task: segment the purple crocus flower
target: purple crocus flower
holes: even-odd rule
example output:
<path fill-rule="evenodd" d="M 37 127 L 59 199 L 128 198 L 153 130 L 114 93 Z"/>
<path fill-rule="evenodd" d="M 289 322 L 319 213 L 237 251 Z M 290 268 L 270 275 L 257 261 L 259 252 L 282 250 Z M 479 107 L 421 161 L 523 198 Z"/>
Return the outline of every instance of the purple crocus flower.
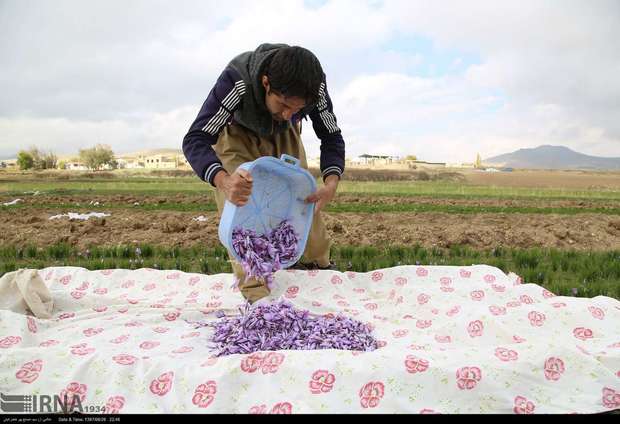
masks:
<path fill-rule="evenodd" d="M 221 356 L 238 353 L 244 354 L 267 350 L 299 350 L 332 349 L 360 351 L 373 351 L 379 347 L 368 326 L 363 323 L 340 314 L 334 317 L 314 315 L 308 311 L 295 309 L 291 304 L 285 301 L 251 307 L 247 304 L 244 310 L 240 310 L 240 315 L 232 317 L 223 317 L 215 323 L 197 324 L 201 327 L 207 326 L 214 327 L 214 331 L 209 341 L 213 343 L 212 348 L 217 356 Z"/>

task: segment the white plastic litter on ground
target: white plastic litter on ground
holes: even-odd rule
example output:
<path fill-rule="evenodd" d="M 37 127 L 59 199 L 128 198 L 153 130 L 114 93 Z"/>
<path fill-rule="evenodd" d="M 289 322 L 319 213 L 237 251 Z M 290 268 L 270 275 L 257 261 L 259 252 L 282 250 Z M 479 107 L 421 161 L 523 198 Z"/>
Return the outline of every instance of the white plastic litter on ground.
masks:
<path fill-rule="evenodd" d="M 14 205 L 24 200 L 21 199 L 16 199 L 10 202 L 3 203 L 3 206 L 9 206 Z"/>
<path fill-rule="evenodd" d="M 205 216 L 201 215 L 192 219 L 194 221 L 203 222 L 207 221 L 207 218 Z"/>
<path fill-rule="evenodd" d="M 110 214 L 95 212 L 91 212 L 86 214 L 82 214 L 70 212 L 66 214 L 61 214 L 52 216 L 49 218 L 50 220 L 55 219 L 64 218 L 62 217 L 67 217 L 71 220 L 77 219 L 78 220 L 87 220 L 92 217 L 99 218 L 110 216 L 112 216 Z"/>
<path fill-rule="evenodd" d="M 326 271 L 277 271 L 271 301 L 285 298 L 297 308 L 323 315 L 342 313 L 370 325 L 381 347 L 367 353 L 337 350 L 270 351 L 214 357 L 207 344 L 212 328 L 195 328 L 187 322 L 217 320 L 218 310 L 233 315 L 244 302 L 241 294 L 231 288 L 233 274 L 208 275 L 150 269 L 89 271 L 78 267 L 50 267 L 38 271 L 53 295 L 55 308 L 52 320 L 39 319 L 0 309 L 0 386 L 4 394 L 63 393 L 80 397 L 82 405 L 105 405 L 108 413 L 565 413 L 597 413 L 620 408 L 620 301 L 608 297 L 580 298 L 557 296 L 536 284 L 522 284 L 518 276 L 487 265 L 466 266 L 403 266 L 362 273 Z"/>

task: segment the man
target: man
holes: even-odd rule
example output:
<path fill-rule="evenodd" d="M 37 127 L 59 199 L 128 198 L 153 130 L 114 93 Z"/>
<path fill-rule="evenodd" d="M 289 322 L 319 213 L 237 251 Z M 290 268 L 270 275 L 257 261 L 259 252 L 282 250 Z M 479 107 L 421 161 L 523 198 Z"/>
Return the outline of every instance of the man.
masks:
<path fill-rule="evenodd" d="M 345 163 L 345 146 L 327 90 L 325 75 L 317 58 L 308 49 L 284 44 L 262 44 L 256 50 L 243 53 L 234 58 L 222 72 L 183 141 L 183 151 L 189 163 L 200 178 L 215 187 L 215 198 L 220 215 L 226 199 L 239 207 L 247 204 L 252 188 L 252 179 L 249 173 L 237 166 L 264 156 L 280 157 L 283 153 L 299 158 L 302 167 L 307 168 L 305 151 L 301 141 L 301 120 L 309 116 L 316 134 L 321 141 L 320 166 L 324 185 L 305 200 L 315 203 L 315 213 L 301 263 L 314 268 L 326 269 L 331 267 L 329 256 L 332 243 L 319 212 L 334 198 Z M 247 278 L 240 264 L 232 260 L 233 272 L 238 279 L 240 292 L 251 303 L 268 295 L 269 291 L 264 282 Z"/>

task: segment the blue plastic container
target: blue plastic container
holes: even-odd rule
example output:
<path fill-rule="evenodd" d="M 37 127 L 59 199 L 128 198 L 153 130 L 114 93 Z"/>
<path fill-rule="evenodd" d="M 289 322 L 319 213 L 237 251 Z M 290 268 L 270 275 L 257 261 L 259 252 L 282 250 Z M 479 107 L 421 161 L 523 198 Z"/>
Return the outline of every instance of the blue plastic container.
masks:
<path fill-rule="evenodd" d="M 253 181 L 252 191 L 248 204 L 239 207 L 226 200 L 220 221 L 218 234 L 220 240 L 228 249 L 238 262 L 242 260 L 234 250 L 232 244 L 232 230 L 238 227 L 254 230 L 260 234 L 267 234 L 284 220 L 288 219 L 299 236 L 298 249 L 294 258 L 290 262 L 282 263 L 282 267 L 286 268 L 296 263 L 303 254 L 312 222 L 315 203 L 305 203 L 305 198 L 316 191 L 316 182 L 310 172 L 300 167 L 300 161 L 296 158 L 283 154 L 280 159 L 273 157 L 263 157 L 243 164 L 238 167 L 246 170 L 252 175 Z"/>

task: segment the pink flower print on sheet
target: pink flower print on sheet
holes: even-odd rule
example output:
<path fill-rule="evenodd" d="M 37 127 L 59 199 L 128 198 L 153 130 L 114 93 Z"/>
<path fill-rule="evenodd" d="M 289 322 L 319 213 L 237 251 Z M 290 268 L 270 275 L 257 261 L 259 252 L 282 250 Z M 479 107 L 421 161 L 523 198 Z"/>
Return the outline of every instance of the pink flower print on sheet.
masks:
<path fill-rule="evenodd" d="M 166 277 L 166 279 L 171 280 L 175 280 L 180 278 L 180 273 L 176 272 L 174 273 L 168 274 Z"/>
<path fill-rule="evenodd" d="M 9 348 L 15 345 L 20 343 L 23 339 L 19 336 L 7 336 L 7 337 L 0 339 L 0 348 L 5 349 Z"/>
<path fill-rule="evenodd" d="M 76 382 L 71 382 L 67 387 L 60 392 L 60 396 L 61 404 L 65 405 L 67 408 L 71 408 L 77 406 L 77 400 L 74 400 L 74 398 L 78 398 L 83 405 L 87 392 L 87 385 Z"/>
<path fill-rule="evenodd" d="M 126 354 L 121 354 L 114 356 L 112 359 L 117 363 L 120 365 L 132 365 L 136 362 L 138 358 L 132 355 Z"/>
<path fill-rule="evenodd" d="M 485 294 L 484 291 L 480 290 L 475 290 L 470 293 L 470 295 L 471 299 L 475 301 L 480 301 L 484 298 Z"/>
<path fill-rule="evenodd" d="M 100 295 L 104 295 L 108 293 L 108 289 L 106 288 L 97 288 L 93 290 L 94 293 Z"/>
<path fill-rule="evenodd" d="M 326 393 L 332 390 L 335 382 L 335 375 L 326 370 L 316 370 L 312 375 L 311 379 L 309 382 L 309 389 L 312 394 L 317 394 Z"/>
<path fill-rule="evenodd" d="M 90 283 L 85 281 L 86 282 L 83 282 L 81 286 L 77 287 L 76 290 L 80 291 L 84 291 L 88 289 L 90 285 Z"/>
<path fill-rule="evenodd" d="M 421 294 L 417 296 L 417 300 L 420 305 L 425 304 L 429 301 L 430 297 L 428 294 L 422 293 Z"/>
<path fill-rule="evenodd" d="M 166 321 L 175 321 L 180 315 L 180 313 L 178 312 L 170 312 L 163 314 L 163 315 Z"/>
<path fill-rule="evenodd" d="M 192 277 L 191 277 L 188 282 L 189 286 L 193 286 L 197 284 L 200 280 L 200 277 L 196 276 Z"/>
<path fill-rule="evenodd" d="M 603 405 L 607 408 L 613 409 L 620 408 L 620 393 L 608 387 L 604 387 L 602 391 L 602 401 Z"/>
<path fill-rule="evenodd" d="M 266 406 L 267 405 L 264 404 L 260 405 L 252 406 L 249 411 L 248 414 L 265 414 L 267 413 Z"/>
<path fill-rule="evenodd" d="M 463 367 L 458 369 L 456 373 L 456 379 L 458 388 L 462 390 L 469 390 L 473 389 L 482 378 L 481 370 L 477 367 Z"/>
<path fill-rule="evenodd" d="M 520 301 L 524 304 L 531 304 L 533 303 L 533 299 L 530 296 L 526 295 L 521 295 L 520 297 Z"/>
<path fill-rule="evenodd" d="M 187 353 L 193 351 L 193 347 L 189 346 L 183 346 L 179 348 L 172 351 L 174 353 L 180 354 Z"/>
<path fill-rule="evenodd" d="M 452 285 L 452 279 L 449 277 L 441 277 L 440 280 L 440 285 L 445 286 L 449 286 L 451 283 Z"/>
<path fill-rule="evenodd" d="M 280 353 L 274 352 L 269 352 L 264 358 L 261 365 L 261 372 L 264 374 L 272 373 L 276 373 L 279 367 L 283 362 L 285 358 L 285 355 Z"/>
<path fill-rule="evenodd" d="M 378 307 L 379 306 L 375 303 L 367 303 L 364 305 L 365 309 L 372 311 L 377 309 Z"/>
<path fill-rule="evenodd" d="M 41 359 L 38 359 L 33 361 L 23 364 L 21 368 L 16 372 L 16 378 L 22 382 L 29 384 L 36 380 L 39 376 L 39 374 L 42 370 L 43 362 Z"/>
<path fill-rule="evenodd" d="M 181 339 L 184 339 L 196 337 L 200 336 L 200 332 L 190 332 L 192 333 L 185 334 L 181 336 Z"/>
<path fill-rule="evenodd" d="M 72 280 L 72 276 L 71 275 L 68 275 L 61 277 L 59 280 L 60 283 L 64 285 L 68 285 L 71 281 Z"/>
<path fill-rule="evenodd" d="M 37 333 L 38 329 L 36 323 L 36 322 L 33 317 L 28 316 L 27 319 L 27 326 L 30 332 L 33 333 Z"/>
<path fill-rule="evenodd" d="M 214 401 L 217 390 L 217 385 L 215 381 L 211 380 L 199 385 L 195 390 L 194 394 L 192 398 L 192 403 L 200 408 L 205 408 L 209 406 Z"/>
<path fill-rule="evenodd" d="M 403 277 L 396 277 L 394 281 L 396 285 L 401 287 L 406 285 L 408 281 L 407 278 Z"/>
<path fill-rule="evenodd" d="M 549 298 L 556 297 L 556 295 L 548 290 L 547 289 L 543 289 L 542 293 L 543 297 L 547 299 Z"/>
<path fill-rule="evenodd" d="M 471 338 L 478 337 L 482 336 L 484 328 L 483 324 L 480 320 L 476 320 L 469 323 L 467 329 L 468 333 Z"/>
<path fill-rule="evenodd" d="M 72 346 L 71 353 L 75 355 L 84 356 L 93 353 L 96 349 L 93 347 L 88 347 L 87 343 L 83 343 L 76 345 Z"/>
<path fill-rule="evenodd" d="M 261 368 L 263 361 L 263 357 L 261 353 L 254 353 L 249 355 L 242 359 L 240 366 L 243 372 L 249 373 L 257 372 L 256 371 Z"/>
<path fill-rule="evenodd" d="M 490 307 L 489 305 L 489 310 L 493 315 L 497 316 L 506 314 L 506 308 L 502 306 L 492 305 Z"/>
<path fill-rule="evenodd" d="M 406 329 L 397 329 L 392 332 L 393 337 L 396 338 L 401 338 L 407 335 L 410 332 Z"/>
<path fill-rule="evenodd" d="M 546 318 L 545 314 L 536 311 L 532 311 L 528 313 L 528 318 L 530 322 L 531 325 L 535 327 L 541 327 L 546 319 Z"/>
<path fill-rule="evenodd" d="M 457 305 L 457 306 L 452 307 L 451 309 L 446 312 L 446 315 L 451 317 L 459 313 L 460 311 L 460 306 Z"/>
<path fill-rule="evenodd" d="M 45 348 L 56 345 L 60 343 L 58 340 L 51 339 L 40 343 L 39 346 L 40 347 L 45 347 Z"/>
<path fill-rule="evenodd" d="M 588 309 L 595 319 L 603 320 L 605 316 L 604 311 L 600 308 L 592 306 L 588 307 Z"/>
<path fill-rule="evenodd" d="M 336 275 L 333 275 L 330 280 L 331 284 L 336 285 L 341 285 L 343 282 L 342 278 Z"/>
<path fill-rule="evenodd" d="M 470 271 L 465 269 L 461 269 L 460 271 L 459 269 L 459 276 L 462 278 L 469 278 L 471 277 L 471 273 Z"/>
<path fill-rule="evenodd" d="M 490 274 L 485 274 L 487 275 L 484 275 L 483 279 L 486 283 L 491 284 L 495 282 L 496 281 L 496 277 L 495 276 Z"/>
<path fill-rule="evenodd" d="M 511 361 L 516 361 L 518 358 L 518 354 L 516 351 L 508 349 L 502 347 L 498 347 L 495 351 L 495 356 L 502 361 L 506 362 Z"/>
<path fill-rule="evenodd" d="M 426 268 L 420 267 L 416 269 L 416 275 L 419 277 L 427 277 L 428 275 L 428 271 Z"/>
<path fill-rule="evenodd" d="M 416 327 L 420 329 L 424 329 L 429 327 L 432 326 L 432 320 L 417 320 L 416 323 Z"/>
<path fill-rule="evenodd" d="M 152 349 L 160 345 L 160 342 L 156 341 L 144 341 L 138 346 L 142 349 Z"/>
<path fill-rule="evenodd" d="M 270 411 L 270 414 L 292 414 L 292 407 L 291 403 L 287 402 L 282 402 L 274 405 Z"/>
<path fill-rule="evenodd" d="M 285 293 L 285 297 L 291 299 L 296 297 L 299 291 L 299 287 L 297 286 L 290 286 L 292 287 L 288 287 Z"/>
<path fill-rule="evenodd" d="M 359 391 L 360 403 L 363 408 L 374 408 L 378 406 L 380 402 L 384 395 L 384 384 L 381 382 L 375 382 L 371 381 L 364 385 Z"/>
<path fill-rule="evenodd" d="M 427 360 L 417 357 L 413 355 L 407 355 L 405 361 L 405 365 L 407 372 L 412 373 L 412 374 L 425 372 L 429 368 L 429 363 Z"/>
<path fill-rule="evenodd" d="M 91 337 L 96 335 L 104 331 L 104 329 L 102 328 L 89 328 L 84 330 L 83 329 L 83 334 L 88 337 Z"/>
<path fill-rule="evenodd" d="M 515 414 L 532 414 L 535 409 L 535 405 L 530 401 L 524 397 L 520 396 L 516 396 L 514 400 L 514 405 L 513 410 Z"/>
<path fill-rule="evenodd" d="M 118 344 L 123 343 L 128 340 L 129 336 L 130 335 L 125 334 L 111 340 L 110 339 L 110 343 Z"/>
<path fill-rule="evenodd" d="M 592 330 L 587 328 L 582 327 L 578 327 L 573 330 L 573 332 L 574 336 L 579 339 L 584 341 L 588 339 L 593 338 L 593 334 Z"/>
<path fill-rule="evenodd" d="M 544 370 L 545 378 L 550 381 L 558 381 L 565 370 L 564 363 L 561 359 L 554 357 L 550 357 L 545 360 L 544 366 Z"/>
<path fill-rule="evenodd" d="M 383 273 L 378 271 L 376 271 L 371 274 L 371 279 L 373 282 L 377 282 L 382 280 L 383 278 Z"/>
<path fill-rule="evenodd" d="M 171 372 L 164 373 L 152 381 L 149 388 L 152 393 L 159 396 L 163 396 L 167 394 L 171 389 L 173 382 L 174 372 L 170 371 Z"/>
<path fill-rule="evenodd" d="M 122 396 L 112 396 L 107 400 L 106 405 L 104 411 L 105 414 L 118 414 L 123 407 L 125 403 L 125 398 Z"/>

